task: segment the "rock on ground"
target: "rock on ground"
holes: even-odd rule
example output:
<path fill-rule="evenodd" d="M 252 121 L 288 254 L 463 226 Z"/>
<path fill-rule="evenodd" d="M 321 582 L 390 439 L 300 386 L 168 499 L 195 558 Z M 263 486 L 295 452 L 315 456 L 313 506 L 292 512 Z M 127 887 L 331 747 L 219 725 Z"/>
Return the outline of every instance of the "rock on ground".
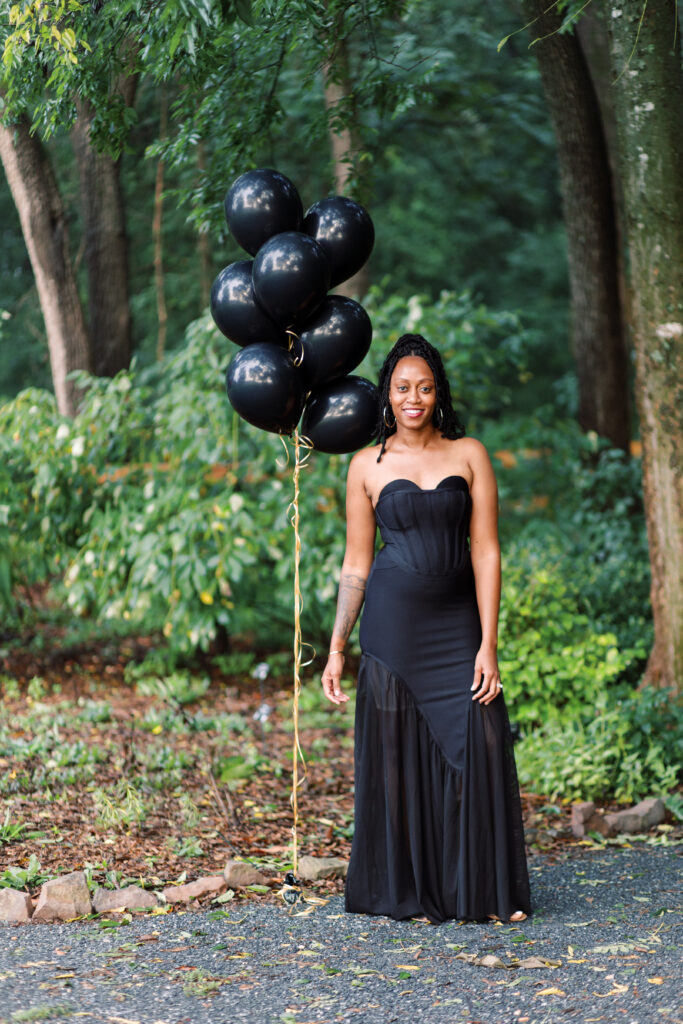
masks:
<path fill-rule="evenodd" d="M 127 910 L 144 909 L 160 905 L 155 893 L 147 891 L 137 886 L 132 885 L 121 889 L 113 890 L 101 888 L 96 889 L 93 898 L 93 908 L 97 913 L 112 912 L 118 910 Z"/>
<path fill-rule="evenodd" d="M 66 921 L 80 916 L 89 915 L 92 911 L 90 896 L 85 876 L 82 871 L 76 871 L 43 884 L 38 899 L 32 918 L 32 922 Z"/>
<path fill-rule="evenodd" d="M 634 833 L 647 830 L 663 822 L 666 814 L 665 807 L 662 800 L 658 798 L 648 798 L 631 807 L 615 813 L 609 813 L 605 815 L 605 822 L 619 832 Z"/>
<path fill-rule="evenodd" d="M 233 888 L 240 888 L 255 884 L 262 885 L 267 884 L 267 879 L 260 871 L 251 865 L 243 862 L 233 860 L 229 860 L 226 864 L 223 873 L 223 877 L 228 887 Z"/>
<path fill-rule="evenodd" d="M 306 855 L 299 859 L 297 873 L 300 880 L 314 881 L 336 877 L 346 877 L 349 862 L 341 858 L 333 857 L 315 857 Z"/>
<path fill-rule="evenodd" d="M 592 802 L 577 803 L 572 806 L 572 832 L 576 838 L 581 838 L 591 831 L 595 831 L 604 836 L 613 836 L 620 832 L 633 833 L 645 831 L 664 821 L 666 814 L 665 807 L 661 799 L 652 797 L 644 800 L 632 807 L 624 809 L 618 812 L 601 814 Z"/>
<path fill-rule="evenodd" d="M 28 893 L 22 892 L 9 888 L 2 888 L 0 891 L 0 921 L 15 923 L 25 923 L 30 920 L 33 908 L 31 897 Z"/>
<path fill-rule="evenodd" d="M 163 890 L 162 895 L 167 902 L 189 902 L 209 893 L 217 895 L 227 890 L 227 884 L 223 875 L 202 877 L 191 883 L 170 887 Z"/>

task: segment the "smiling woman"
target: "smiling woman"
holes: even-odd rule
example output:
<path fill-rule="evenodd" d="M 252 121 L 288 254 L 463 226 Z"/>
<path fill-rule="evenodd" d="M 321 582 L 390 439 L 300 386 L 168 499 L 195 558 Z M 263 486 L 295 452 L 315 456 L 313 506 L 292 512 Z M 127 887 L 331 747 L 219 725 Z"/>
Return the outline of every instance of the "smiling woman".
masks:
<path fill-rule="evenodd" d="M 380 373 L 381 413 L 380 444 L 355 455 L 347 479 L 347 541 L 330 654 L 322 679 L 325 695 L 337 705 L 348 700 L 340 686 L 344 646 L 365 601 L 359 634 L 362 651 L 356 709 L 355 789 L 355 830 L 346 891 L 346 910 L 402 918 L 425 914 L 434 923 L 450 918 L 522 920 L 531 910 L 521 810 L 510 727 L 497 662 L 497 628 L 500 597 L 500 553 L 497 529 L 497 487 L 491 463 L 483 444 L 466 436 L 452 404 L 450 390 L 438 352 L 420 336 L 406 335 L 395 344 Z M 373 561 L 377 525 L 385 544 Z"/>

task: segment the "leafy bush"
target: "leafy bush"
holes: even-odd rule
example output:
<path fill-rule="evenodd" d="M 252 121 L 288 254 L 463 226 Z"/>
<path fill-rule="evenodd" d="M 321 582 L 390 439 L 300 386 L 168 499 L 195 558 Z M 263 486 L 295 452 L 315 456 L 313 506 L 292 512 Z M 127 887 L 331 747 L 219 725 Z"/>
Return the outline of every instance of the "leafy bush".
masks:
<path fill-rule="evenodd" d="M 280 438 L 255 430 L 232 413 L 223 392 L 223 372 L 231 351 L 207 317 L 188 327 L 186 348 L 169 356 L 161 366 L 142 371 L 134 367 L 111 380 L 80 377 L 84 397 L 80 413 L 72 422 L 59 418 L 52 396 L 32 389 L 0 409 L 0 433 L 4 470 L 0 480 L 0 592 L 8 591 L 7 577 L 27 585 L 62 574 L 65 602 L 76 615 L 163 633 L 171 651 L 181 655 L 208 648 L 221 634 L 250 631 L 271 642 L 288 641 L 291 633 L 293 535 L 287 518 L 291 496 L 291 473 Z M 466 296 L 444 295 L 430 306 L 418 299 L 381 301 L 376 291 L 370 301 L 378 337 L 361 371 L 373 375 L 395 337 L 406 330 L 420 330 L 440 341 L 459 396 L 469 395 L 482 411 L 509 400 L 510 391 L 501 378 L 514 376 L 522 358 L 522 330 L 511 315 L 489 312 Z M 322 639 L 331 620 L 344 544 L 344 484 L 349 457 L 313 454 L 302 473 L 301 511 L 303 555 L 304 628 L 314 641 Z"/>
<path fill-rule="evenodd" d="M 667 691 L 645 688 L 635 695 L 624 690 L 618 698 L 603 693 L 594 706 L 586 708 L 582 716 L 562 722 L 554 720 L 525 735 L 515 748 L 520 784 L 553 800 L 613 800 L 630 804 L 651 795 L 664 795 L 674 789 L 683 777 L 683 718 L 680 707 Z"/>
<path fill-rule="evenodd" d="M 112 380 L 81 378 L 84 405 L 74 421 L 60 419 L 52 397 L 33 388 L 0 409 L 0 601 L 10 573 L 14 591 L 48 579 L 57 580 L 54 596 L 76 616 L 111 626 L 161 633 L 165 639 L 151 654 L 159 674 L 198 649 L 218 649 L 226 634 L 243 633 L 271 646 L 290 643 L 293 604 L 292 581 L 293 536 L 287 513 L 292 494 L 291 469 L 281 439 L 248 426 L 230 410 L 223 389 L 223 370 L 233 350 L 205 317 L 188 327 L 186 347 L 153 368 L 122 373 Z M 517 382 L 525 375 L 526 336 L 513 316 L 489 311 L 465 295 L 442 294 L 436 302 L 383 296 L 375 289 L 368 300 L 376 337 L 360 372 L 374 377 L 388 348 L 404 331 L 421 331 L 442 349 L 458 405 L 476 409 L 483 440 L 498 458 L 506 573 L 502 617 L 507 693 L 523 705 L 523 721 L 543 720 L 550 695 L 554 715 L 590 701 L 596 688 L 629 672 L 634 679 L 648 647 L 647 560 L 636 467 L 570 422 L 558 423 L 550 407 L 522 420 L 500 412 L 512 406 Z M 349 457 L 312 454 L 301 475 L 303 635 L 314 644 L 327 642 L 344 546 L 344 488 Z"/>
<path fill-rule="evenodd" d="M 543 550 L 543 561 L 539 564 L 539 549 L 517 548 L 507 552 L 500 620 L 501 645 L 499 663 L 507 700 L 514 705 L 514 718 L 521 723 L 540 723 L 575 718 L 588 708 L 592 708 L 604 687 L 621 677 L 627 667 L 646 653 L 642 648 L 621 650 L 614 632 L 597 632 L 588 616 L 581 611 L 581 595 L 573 583 L 565 578 L 561 557 L 551 550 Z"/>

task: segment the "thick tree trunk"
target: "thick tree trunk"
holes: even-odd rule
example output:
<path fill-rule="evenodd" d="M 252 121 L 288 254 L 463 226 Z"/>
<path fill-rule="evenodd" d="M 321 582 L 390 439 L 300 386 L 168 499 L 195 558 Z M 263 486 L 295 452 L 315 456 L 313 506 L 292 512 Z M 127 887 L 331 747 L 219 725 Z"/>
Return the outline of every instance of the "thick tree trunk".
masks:
<path fill-rule="evenodd" d="M 46 152 L 38 137 L 30 134 L 30 121 L 23 115 L 12 127 L 0 124 L 0 154 L 12 195 L 19 214 L 22 230 L 34 273 L 48 341 L 53 381 L 59 410 L 63 415 L 74 416 L 77 410 L 79 391 L 67 375 L 75 370 L 91 370 L 88 339 L 70 254 L 66 218 L 54 175 Z"/>
<path fill-rule="evenodd" d="M 636 392 L 643 444 L 643 476 L 652 579 L 651 593 L 656 637 L 644 681 L 680 689 L 683 682 L 683 78 L 674 0 L 659 0 L 644 7 L 643 0 L 625 0 L 609 5 L 615 95 L 627 221 L 633 317 L 632 329 L 636 356 Z"/>
<path fill-rule="evenodd" d="M 131 355 L 131 323 L 128 281 L 128 253 L 123 196 L 120 181 L 120 162 L 107 154 L 97 153 L 90 144 L 90 130 L 95 111 L 89 101 L 78 98 L 76 102 L 78 116 L 72 132 L 72 141 L 78 167 L 84 238 L 84 252 L 88 283 L 88 305 L 93 373 L 98 376 L 112 376 L 129 366 Z"/>
<path fill-rule="evenodd" d="M 622 332 L 626 349 L 631 354 L 630 334 L 628 328 L 632 318 L 630 306 L 630 291 L 627 285 L 625 260 L 626 248 L 625 212 L 614 99 L 614 91 L 612 87 L 612 66 L 606 12 L 604 8 L 595 9 L 590 5 L 576 22 L 576 31 L 588 68 L 598 103 L 610 170 L 615 213 L 616 245 Z M 630 357 L 628 363 L 629 385 L 629 396 L 632 402 L 632 365 Z M 635 409 L 631 406 L 631 423 L 636 417 Z"/>
<path fill-rule="evenodd" d="M 557 34 L 561 20 L 554 11 L 545 15 L 546 0 L 523 0 L 528 17 L 537 19 L 533 27 L 535 37 L 545 37 L 534 47 L 556 136 L 568 247 L 571 296 L 572 344 L 579 386 L 579 422 L 584 430 L 594 430 L 620 448 L 628 449 L 630 439 L 627 356 L 621 313 L 614 198 L 608 156 L 598 103 L 581 48 L 573 34 Z"/>
<path fill-rule="evenodd" d="M 336 42 L 334 54 L 323 70 L 325 103 L 328 114 L 330 141 L 334 172 L 334 184 L 336 195 L 348 195 L 350 180 L 357 169 L 354 165 L 360 152 L 361 146 L 351 98 L 353 94 L 346 42 L 341 36 Z M 367 262 L 353 277 L 335 287 L 335 293 L 353 297 L 364 297 L 371 283 Z M 352 104 L 351 117 L 344 114 L 344 107 Z"/>

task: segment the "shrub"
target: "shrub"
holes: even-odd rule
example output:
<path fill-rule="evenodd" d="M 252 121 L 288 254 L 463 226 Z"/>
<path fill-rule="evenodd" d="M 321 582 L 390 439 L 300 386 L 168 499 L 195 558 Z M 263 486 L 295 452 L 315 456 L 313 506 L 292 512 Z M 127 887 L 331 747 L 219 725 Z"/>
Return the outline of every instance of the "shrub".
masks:
<path fill-rule="evenodd" d="M 526 547 L 519 545 L 506 553 L 500 621 L 501 646 L 499 664 L 507 701 L 514 707 L 514 718 L 521 723 L 537 724 L 576 718 L 591 707 L 607 685 L 620 678 L 633 661 L 642 657 L 642 648 L 621 650 L 614 632 L 599 632 L 582 609 L 581 593 L 572 581 L 565 577 L 562 552 L 549 546 Z"/>
<path fill-rule="evenodd" d="M 665 795 L 676 787 L 683 775 L 683 718 L 680 707 L 665 690 L 644 688 L 638 693 L 602 694 L 594 707 L 584 709 L 584 713 L 572 720 L 550 721 L 537 730 L 526 733 L 516 747 L 516 758 L 520 784 L 553 800 L 561 799 L 566 802 L 581 800 L 635 802 L 649 795 Z"/>

